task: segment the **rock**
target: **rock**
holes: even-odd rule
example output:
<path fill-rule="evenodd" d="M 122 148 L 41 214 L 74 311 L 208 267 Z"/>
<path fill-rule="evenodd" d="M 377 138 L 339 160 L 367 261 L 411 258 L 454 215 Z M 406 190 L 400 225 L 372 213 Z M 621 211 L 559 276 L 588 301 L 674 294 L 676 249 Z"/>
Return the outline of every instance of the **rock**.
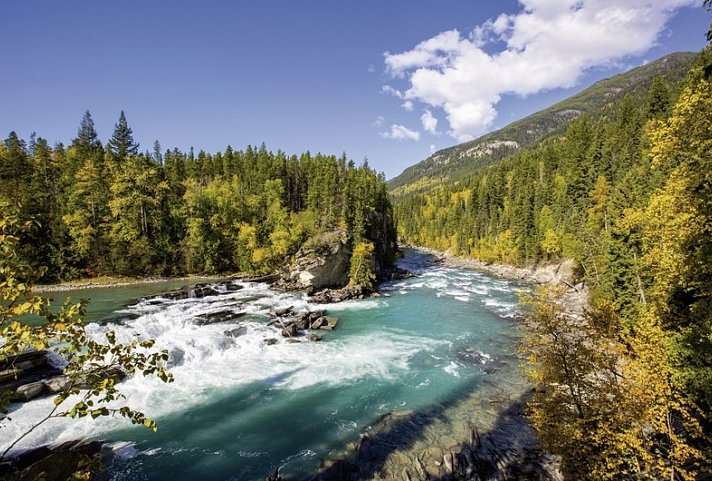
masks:
<path fill-rule="evenodd" d="M 101 455 L 102 443 L 97 441 L 87 443 L 82 441 L 71 441 L 52 448 L 45 446 L 25 451 L 17 456 L 4 460 L 0 465 L 0 479 L 8 481 L 20 481 L 41 479 L 47 481 L 65 481 L 69 479 L 74 479 L 74 473 L 83 469 L 86 465 L 87 461 L 100 459 Z M 102 479 L 102 473 L 96 475 L 91 479 Z"/>
<path fill-rule="evenodd" d="M 45 351 L 39 351 L 33 350 L 24 352 L 12 358 L 0 363 L 0 384 L 9 381 L 13 381 L 18 378 L 31 371 L 42 370 L 48 367 L 48 363 Z"/>
<path fill-rule="evenodd" d="M 311 323 L 310 328 L 315 330 L 320 328 L 320 327 L 326 323 L 326 318 L 322 316 L 322 317 L 317 318 L 316 320 Z"/>
<path fill-rule="evenodd" d="M 282 478 L 279 472 L 279 467 L 277 467 L 274 473 L 267 477 L 265 481 L 282 481 Z"/>
<path fill-rule="evenodd" d="M 226 282 L 219 284 L 224 287 L 226 291 L 231 292 L 237 291 L 243 289 L 244 287 L 243 285 L 235 283 L 234 281 L 226 281 Z"/>
<path fill-rule="evenodd" d="M 327 316 L 320 318 L 321 322 L 319 329 L 332 331 L 331 330 L 335 329 L 336 325 L 337 325 L 338 319 L 333 317 Z"/>
<path fill-rule="evenodd" d="M 272 274 L 257 276 L 253 276 L 245 277 L 241 279 L 243 282 L 256 283 L 266 283 L 270 284 L 278 280 L 279 276 Z"/>
<path fill-rule="evenodd" d="M 247 314 L 244 312 L 235 312 L 231 310 L 224 310 L 205 314 L 197 316 L 194 321 L 194 324 L 201 326 L 217 323 L 223 322 L 230 321 L 243 316 Z"/>
<path fill-rule="evenodd" d="M 420 460 L 418 457 L 415 457 L 415 465 L 420 481 L 424 481 L 427 479 L 427 475 L 425 469 Z"/>
<path fill-rule="evenodd" d="M 292 323 L 285 326 L 282 330 L 282 336 L 285 337 L 294 337 L 297 335 L 298 331 L 296 324 Z"/>
<path fill-rule="evenodd" d="M 52 393 L 57 393 L 63 391 L 69 387 L 70 382 L 67 376 L 59 376 L 43 381 L 48 390 Z"/>
<path fill-rule="evenodd" d="M 453 458 L 452 453 L 447 452 L 443 457 L 443 464 L 448 474 L 452 474 L 453 472 Z"/>
<path fill-rule="evenodd" d="M 360 479 L 360 470 L 358 465 L 347 460 L 340 459 L 335 462 L 321 471 L 318 478 L 324 481 L 348 481 Z"/>
<path fill-rule="evenodd" d="M 290 313 L 294 308 L 294 306 L 287 306 L 289 307 L 274 310 L 274 315 L 281 317 L 286 315 Z"/>
<path fill-rule="evenodd" d="M 229 337 L 236 338 L 244 335 L 247 334 L 247 327 L 245 326 L 241 326 L 239 327 L 224 331 L 224 334 Z"/>
<path fill-rule="evenodd" d="M 279 341 L 275 338 L 268 338 L 263 341 L 266 345 L 273 345 L 278 343 Z"/>
<path fill-rule="evenodd" d="M 457 359 L 465 363 L 479 366 L 488 363 L 490 360 L 490 358 L 480 351 L 469 347 L 465 347 L 467 348 L 462 349 L 457 352 Z"/>
<path fill-rule="evenodd" d="M 41 395 L 45 391 L 46 387 L 43 381 L 36 381 L 21 386 L 16 389 L 15 394 L 18 399 L 22 401 L 28 401 L 37 397 Z"/>
<path fill-rule="evenodd" d="M 348 282 L 348 271 L 351 254 L 351 248 L 346 231 L 342 230 L 336 230 L 324 234 L 306 244 L 295 255 L 282 284 L 285 287 L 300 290 L 316 290 L 331 287 L 342 287 Z"/>
<path fill-rule="evenodd" d="M 322 340 L 322 337 L 317 335 L 311 334 L 310 335 L 306 337 L 311 341 L 316 342 L 318 342 Z"/>
<path fill-rule="evenodd" d="M 190 291 L 190 298 L 202 298 L 210 296 L 215 296 L 220 294 L 220 292 L 210 286 L 197 285 Z"/>
<path fill-rule="evenodd" d="M 322 290 L 311 296 L 310 301 L 317 303 L 336 303 L 354 299 L 363 298 L 364 290 L 359 286 L 347 286 L 343 288 L 335 290 L 327 289 Z"/>

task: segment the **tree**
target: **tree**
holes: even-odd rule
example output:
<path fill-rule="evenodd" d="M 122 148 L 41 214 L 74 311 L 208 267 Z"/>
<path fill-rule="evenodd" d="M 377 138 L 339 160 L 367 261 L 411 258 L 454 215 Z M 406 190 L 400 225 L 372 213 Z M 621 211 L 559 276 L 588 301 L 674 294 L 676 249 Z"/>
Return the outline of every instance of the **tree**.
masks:
<path fill-rule="evenodd" d="M 98 139 L 98 135 L 95 129 L 93 120 L 89 111 L 87 110 L 84 114 L 81 120 L 77 138 L 74 141 L 74 145 L 78 145 L 84 155 L 89 151 L 101 148 L 101 144 Z"/>
<path fill-rule="evenodd" d="M 369 242 L 360 242 L 355 245 L 350 261 L 349 280 L 349 285 L 362 287 L 364 289 L 368 290 L 373 287 L 375 280 L 375 275 L 372 269 L 373 255 L 374 245 Z"/>
<path fill-rule="evenodd" d="M 542 288 L 524 299 L 531 309 L 524 332 L 522 350 L 528 358 L 528 376 L 536 388 L 529 404 L 530 417 L 545 449 L 561 455 L 565 479 L 588 480 L 625 480 L 648 479 L 695 480 L 697 464 L 704 456 L 695 446 L 701 438 L 701 429 L 694 406 L 687 400 L 675 382 L 669 338 L 650 311 L 640 318 L 633 333 L 629 335 L 621 332 L 618 317 L 610 304 L 601 303 L 581 319 L 564 311 L 563 290 Z"/>
<path fill-rule="evenodd" d="M 107 331 L 101 340 L 91 337 L 85 330 L 81 319 L 86 303 L 71 304 L 66 302 L 56 314 L 51 312 L 49 300 L 32 294 L 32 280 L 42 275 L 42 269 L 34 270 L 24 265 L 17 256 L 17 247 L 28 230 L 42 228 L 31 221 L 21 222 L 16 210 L 7 204 L 0 204 L 2 215 L 0 219 L 0 333 L 4 342 L 0 347 L 0 361 L 11 365 L 17 356 L 28 349 L 47 350 L 54 352 L 65 360 L 63 386 L 54 400 L 54 407 L 23 434 L 9 443 L 0 455 L 0 462 L 6 457 L 13 447 L 38 426 L 54 418 L 63 417 L 78 418 L 82 417 L 121 416 L 155 431 L 157 424 L 144 414 L 127 405 L 117 406 L 116 402 L 124 399 L 117 385 L 121 373 L 154 375 L 167 383 L 173 379 L 163 366 L 168 357 L 167 351 L 150 351 L 154 344 L 153 340 L 137 340 L 127 344 L 118 343 L 114 331 Z M 27 325 L 20 320 L 27 314 L 39 315 L 46 321 L 39 325 Z M 0 408 L 4 411 L 10 399 L 6 396 L 0 399 Z"/>
<path fill-rule="evenodd" d="M 107 145 L 107 150 L 112 156 L 115 161 L 121 162 L 125 157 L 138 155 L 139 144 L 133 141 L 132 129 L 128 126 L 125 115 L 122 109 L 118 123 L 115 126 L 113 134 Z"/>

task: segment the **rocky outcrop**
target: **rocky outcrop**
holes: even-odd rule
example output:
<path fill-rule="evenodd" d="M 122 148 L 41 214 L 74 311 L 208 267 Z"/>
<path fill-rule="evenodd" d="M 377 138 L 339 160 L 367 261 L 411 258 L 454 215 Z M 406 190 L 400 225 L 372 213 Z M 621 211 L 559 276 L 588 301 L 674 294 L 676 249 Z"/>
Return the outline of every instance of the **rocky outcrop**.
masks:
<path fill-rule="evenodd" d="M 337 230 L 322 235 L 304 245 L 298 252 L 276 286 L 291 290 L 304 290 L 308 292 L 313 292 L 327 288 L 339 288 L 347 284 L 349 266 L 352 250 L 345 231 Z"/>
<path fill-rule="evenodd" d="M 310 300 L 315 303 L 334 303 L 341 302 L 352 299 L 362 299 L 369 293 L 360 286 L 347 286 L 341 289 L 325 289 L 316 293 L 310 297 Z"/>
<path fill-rule="evenodd" d="M 101 457 L 102 443 L 97 441 L 88 442 L 78 441 L 72 441 L 53 447 L 44 446 L 27 451 L 7 460 L 0 462 L 0 479 L 7 481 L 32 481 L 41 479 L 47 481 L 64 481 L 70 479 L 81 479 L 73 477 L 75 473 L 86 470 L 92 460 L 99 460 Z M 94 479 L 103 479 L 96 476 Z"/>
<path fill-rule="evenodd" d="M 62 373 L 62 370 L 54 367 L 47 361 L 47 353 L 43 351 L 30 351 L 21 354 L 13 359 L 13 361 L 0 364 L 0 393 L 10 392 L 10 400 L 17 402 L 26 402 L 39 397 L 53 395 L 65 390 L 70 387 L 70 379 Z M 102 373 L 102 378 L 110 377 L 120 381 L 126 376 L 125 372 L 118 367 L 110 367 Z M 90 387 L 86 384 L 81 384 L 77 387 L 84 389 Z"/>

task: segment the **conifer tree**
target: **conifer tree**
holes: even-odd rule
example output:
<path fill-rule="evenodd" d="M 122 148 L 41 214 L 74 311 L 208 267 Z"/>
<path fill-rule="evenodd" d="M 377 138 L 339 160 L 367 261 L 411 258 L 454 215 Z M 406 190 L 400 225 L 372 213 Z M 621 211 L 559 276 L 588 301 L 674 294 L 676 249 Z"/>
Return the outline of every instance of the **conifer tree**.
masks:
<path fill-rule="evenodd" d="M 115 126 L 113 134 L 107 145 L 107 150 L 115 161 L 121 161 L 128 156 L 136 156 L 138 153 L 139 144 L 134 141 L 133 136 L 132 129 L 129 127 L 123 110 L 122 109 L 118 123 Z"/>

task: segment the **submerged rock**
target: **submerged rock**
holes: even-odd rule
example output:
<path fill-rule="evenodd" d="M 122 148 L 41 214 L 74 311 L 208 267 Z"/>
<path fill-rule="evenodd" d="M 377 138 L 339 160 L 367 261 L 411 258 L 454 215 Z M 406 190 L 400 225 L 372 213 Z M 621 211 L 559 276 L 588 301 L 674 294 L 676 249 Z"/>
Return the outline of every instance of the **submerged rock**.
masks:
<path fill-rule="evenodd" d="M 224 334 L 229 337 L 236 338 L 247 334 L 247 327 L 245 326 L 241 326 L 236 328 L 235 328 L 224 331 Z"/>

